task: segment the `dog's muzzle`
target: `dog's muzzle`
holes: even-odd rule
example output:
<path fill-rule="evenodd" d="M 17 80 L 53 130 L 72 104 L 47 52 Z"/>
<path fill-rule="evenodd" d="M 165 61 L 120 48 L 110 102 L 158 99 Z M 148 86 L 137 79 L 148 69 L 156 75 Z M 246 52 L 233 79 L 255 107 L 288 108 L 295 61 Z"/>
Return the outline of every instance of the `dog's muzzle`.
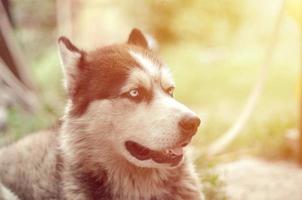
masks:
<path fill-rule="evenodd" d="M 142 161 L 151 159 L 155 162 L 160 163 L 164 163 L 172 165 L 170 166 L 175 166 L 179 164 L 183 157 L 183 147 L 184 147 L 189 144 L 193 135 L 195 135 L 200 124 L 200 120 L 198 117 L 190 115 L 186 115 L 179 121 L 178 125 L 180 130 L 181 136 L 181 141 L 173 147 L 165 150 L 153 150 L 138 143 L 133 141 L 126 141 L 125 146 L 128 151 L 131 155 L 137 159 Z"/>

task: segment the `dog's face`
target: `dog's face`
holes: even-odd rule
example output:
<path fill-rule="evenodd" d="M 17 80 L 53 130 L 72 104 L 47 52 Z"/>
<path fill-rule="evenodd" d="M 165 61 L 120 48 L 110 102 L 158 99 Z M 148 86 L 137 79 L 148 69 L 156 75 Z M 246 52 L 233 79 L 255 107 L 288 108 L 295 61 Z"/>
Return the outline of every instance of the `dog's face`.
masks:
<path fill-rule="evenodd" d="M 190 141 L 192 137 L 196 132 L 200 122 L 199 118 L 189 109 L 174 99 L 173 94 L 175 86 L 169 70 L 148 47 L 148 42 L 139 30 L 135 29 L 130 34 L 127 44 L 109 46 L 87 53 L 78 49 L 65 38 L 59 38 L 60 51 L 66 77 L 66 86 L 70 100 L 68 114 L 74 123 L 83 123 L 82 135 L 72 136 L 81 138 L 90 144 L 87 150 L 93 152 L 91 156 L 98 160 L 98 152 L 102 152 L 102 145 L 110 146 L 113 151 L 135 165 L 142 167 L 166 167 L 176 166 L 183 160 L 183 149 Z"/>

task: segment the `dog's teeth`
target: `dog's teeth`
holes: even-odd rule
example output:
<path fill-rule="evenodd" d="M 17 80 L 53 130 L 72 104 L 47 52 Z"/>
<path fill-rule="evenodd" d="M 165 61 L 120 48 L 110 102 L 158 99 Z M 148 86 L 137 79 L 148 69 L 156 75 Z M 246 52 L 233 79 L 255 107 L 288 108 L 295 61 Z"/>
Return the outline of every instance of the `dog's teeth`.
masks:
<path fill-rule="evenodd" d="M 182 147 L 179 147 L 171 149 L 169 151 L 176 155 L 182 155 L 183 153 L 183 148 Z"/>

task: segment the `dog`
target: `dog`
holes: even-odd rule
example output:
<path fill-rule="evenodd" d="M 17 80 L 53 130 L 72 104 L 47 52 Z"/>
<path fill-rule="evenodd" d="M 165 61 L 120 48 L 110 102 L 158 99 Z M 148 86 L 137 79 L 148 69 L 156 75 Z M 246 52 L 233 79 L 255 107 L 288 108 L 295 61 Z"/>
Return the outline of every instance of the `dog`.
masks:
<path fill-rule="evenodd" d="M 65 37 L 59 38 L 58 43 L 62 66 L 65 78 L 64 86 L 67 92 L 68 100 L 64 116 L 56 127 L 33 134 L 11 145 L 4 148 L 0 151 L 0 179 L 4 187 L 22 200 L 181 200 L 199 200 L 204 199 L 198 177 L 190 158 L 185 156 L 184 149 L 190 142 L 200 124 L 200 120 L 194 112 L 173 98 L 173 93 L 175 86 L 169 69 L 153 52 L 144 34 L 138 29 L 133 29 L 130 34 L 126 43 L 107 46 L 89 52 L 79 49 Z"/>

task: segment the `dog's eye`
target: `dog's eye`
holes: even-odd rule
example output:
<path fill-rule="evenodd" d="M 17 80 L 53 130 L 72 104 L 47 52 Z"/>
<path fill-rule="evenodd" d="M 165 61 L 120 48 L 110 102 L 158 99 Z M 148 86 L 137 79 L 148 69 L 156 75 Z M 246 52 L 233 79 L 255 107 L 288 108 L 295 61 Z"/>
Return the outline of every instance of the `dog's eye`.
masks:
<path fill-rule="evenodd" d="M 122 93 L 122 96 L 128 98 L 137 102 L 139 102 L 145 98 L 146 96 L 146 91 L 142 88 L 136 88 L 129 90 L 130 91 L 124 93 L 123 95 Z"/>
<path fill-rule="evenodd" d="M 166 93 L 173 97 L 174 89 L 176 88 L 172 87 L 168 87 L 170 88 L 166 89 Z"/>
<path fill-rule="evenodd" d="M 140 94 L 139 90 L 137 89 L 133 89 L 128 92 L 129 97 L 135 98 L 139 96 Z"/>

